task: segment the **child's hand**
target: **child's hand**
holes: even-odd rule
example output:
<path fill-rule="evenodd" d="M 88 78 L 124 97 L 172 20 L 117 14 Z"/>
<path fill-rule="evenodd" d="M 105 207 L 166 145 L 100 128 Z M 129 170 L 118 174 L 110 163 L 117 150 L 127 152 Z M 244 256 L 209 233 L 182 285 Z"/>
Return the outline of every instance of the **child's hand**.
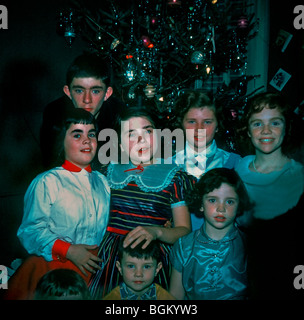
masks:
<path fill-rule="evenodd" d="M 89 250 L 93 250 L 97 248 L 99 246 L 95 245 L 89 245 L 80 244 L 76 245 L 71 245 L 68 250 L 66 257 L 68 259 L 72 261 L 81 271 L 86 277 L 87 275 L 85 269 L 92 273 L 93 273 L 97 272 L 93 269 L 101 269 L 99 265 L 95 262 L 101 262 L 102 260 L 90 252 L 89 251 Z"/>
<path fill-rule="evenodd" d="M 172 222 L 168 220 L 167 220 L 165 224 L 164 225 L 165 228 L 172 228 Z"/>
<path fill-rule="evenodd" d="M 158 227 L 143 227 L 139 226 L 134 229 L 128 233 L 123 243 L 123 246 L 126 247 L 130 245 L 132 242 L 131 248 L 135 248 L 138 244 L 145 240 L 146 240 L 142 247 L 143 249 L 147 247 L 152 240 L 154 240 L 158 239 L 160 231 Z"/>

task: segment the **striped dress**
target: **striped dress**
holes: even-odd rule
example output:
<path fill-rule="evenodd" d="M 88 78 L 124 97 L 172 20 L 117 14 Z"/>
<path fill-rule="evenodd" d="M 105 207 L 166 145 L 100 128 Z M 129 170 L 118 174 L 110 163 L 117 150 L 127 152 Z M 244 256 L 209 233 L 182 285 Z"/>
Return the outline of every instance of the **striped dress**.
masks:
<path fill-rule="evenodd" d="M 89 284 L 90 291 L 93 298 L 99 299 L 103 297 L 107 294 L 121 282 L 120 275 L 116 267 L 117 255 L 117 250 L 120 238 L 138 226 L 164 226 L 167 221 L 173 222 L 172 208 L 185 205 L 184 198 L 185 193 L 191 191 L 193 186 L 193 182 L 183 170 L 175 165 L 155 164 L 145 167 L 143 171 L 139 170 L 132 164 L 123 165 L 119 164 L 110 164 L 107 169 L 106 175 L 108 179 L 111 190 L 111 204 L 110 219 L 107 231 L 101 243 L 98 255 L 102 260 L 101 266 L 102 270 L 98 271 L 92 278 Z M 171 248 L 170 244 L 160 243 L 163 267 L 154 281 L 160 284 L 163 288 L 168 289 L 170 272 L 171 266 L 169 260 L 169 255 Z"/>

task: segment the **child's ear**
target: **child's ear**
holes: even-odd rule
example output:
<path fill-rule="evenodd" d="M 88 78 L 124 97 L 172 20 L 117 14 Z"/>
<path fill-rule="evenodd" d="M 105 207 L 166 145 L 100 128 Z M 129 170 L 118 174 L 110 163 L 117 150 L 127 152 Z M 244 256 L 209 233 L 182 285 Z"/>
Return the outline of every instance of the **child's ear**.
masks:
<path fill-rule="evenodd" d="M 120 261 L 116 261 L 116 266 L 120 274 L 122 275 L 122 270 L 121 266 Z"/>
<path fill-rule="evenodd" d="M 71 99 L 71 94 L 68 86 L 66 84 L 63 88 L 64 93 Z"/>
<path fill-rule="evenodd" d="M 162 267 L 162 262 L 159 262 L 156 268 L 155 275 L 156 277 L 158 273 L 161 269 Z"/>
<path fill-rule="evenodd" d="M 104 101 L 106 101 L 113 93 L 113 88 L 112 87 L 108 87 L 105 95 Z"/>
<path fill-rule="evenodd" d="M 247 131 L 248 136 L 251 138 L 251 135 L 249 131 Z"/>
<path fill-rule="evenodd" d="M 201 208 L 200 207 L 199 211 L 204 212 L 204 209 L 202 205 Z"/>

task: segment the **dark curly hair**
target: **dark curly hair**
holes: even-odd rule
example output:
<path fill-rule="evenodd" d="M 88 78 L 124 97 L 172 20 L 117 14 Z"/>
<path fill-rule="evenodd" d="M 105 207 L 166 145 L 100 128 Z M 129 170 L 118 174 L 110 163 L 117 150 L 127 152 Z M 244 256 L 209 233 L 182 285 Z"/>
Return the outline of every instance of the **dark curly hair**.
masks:
<path fill-rule="evenodd" d="M 224 182 L 234 188 L 235 191 L 239 198 L 239 203 L 237 211 L 237 216 L 242 215 L 244 211 L 250 210 L 254 206 L 250 199 L 244 184 L 238 174 L 234 169 L 222 168 L 216 168 L 208 171 L 201 177 L 199 181 L 195 184 L 194 189 L 191 193 L 186 196 L 186 201 L 191 211 L 198 213 L 202 205 L 203 197 L 205 195 L 220 187 Z"/>

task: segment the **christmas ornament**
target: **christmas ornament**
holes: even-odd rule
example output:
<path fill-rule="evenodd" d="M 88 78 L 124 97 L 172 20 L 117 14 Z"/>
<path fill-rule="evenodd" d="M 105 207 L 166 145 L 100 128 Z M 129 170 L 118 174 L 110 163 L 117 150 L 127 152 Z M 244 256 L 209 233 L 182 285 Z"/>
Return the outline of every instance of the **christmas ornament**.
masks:
<path fill-rule="evenodd" d="M 145 48 L 153 48 L 154 46 L 149 37 L 144 35 L 141 37 L 141 38 L 143 45 Z"/>
<path fill-rule="evenodd" d="M 149 84 L 148 83 L 144 90 L 144 92 L 147 98 L 149 98 L 149 99 L 154 97 L 156 93 L 156 90 L 154 86 Z"/>
<path fill-rule="evenodd" d="M 74 27 L 72 22 L 70 22 L 65 28 L 64 36 L 66 41 L 70 47 L 71 47 L 71 46 L 75 39 L 76 35 Z"/>
<path fill-rule="evenodd" d="M 64 37 L 70 48 L 75 39 L 76 35 L 76 33 L 74 25 L 74 12 L 71 10 L 65 19 L 65 26 Z"/>
<path fill-rule="evenodd" d="M 194 51 L 191 55 L 191 63 L 196 64 L 203 64 L 206 58 L 206 55 L 201 51 Z"/>
<path fill-rule="evenodd" d="M 124 75 L 125 75 L 126 79 L 130 82 L 134 81 L 136 77 L 137 73 L 137 67 L 134 62 L 133 60 L 133 56 L 128 55 L 127 61 L 128 61 Z"/>
<path fill-rule="evenodd" d="M 112 51 L 113 50 L 117 48 L 116 47 L 120 44 L 120 40 L 115 38 L 112 42 L 110 47 Z"/>

